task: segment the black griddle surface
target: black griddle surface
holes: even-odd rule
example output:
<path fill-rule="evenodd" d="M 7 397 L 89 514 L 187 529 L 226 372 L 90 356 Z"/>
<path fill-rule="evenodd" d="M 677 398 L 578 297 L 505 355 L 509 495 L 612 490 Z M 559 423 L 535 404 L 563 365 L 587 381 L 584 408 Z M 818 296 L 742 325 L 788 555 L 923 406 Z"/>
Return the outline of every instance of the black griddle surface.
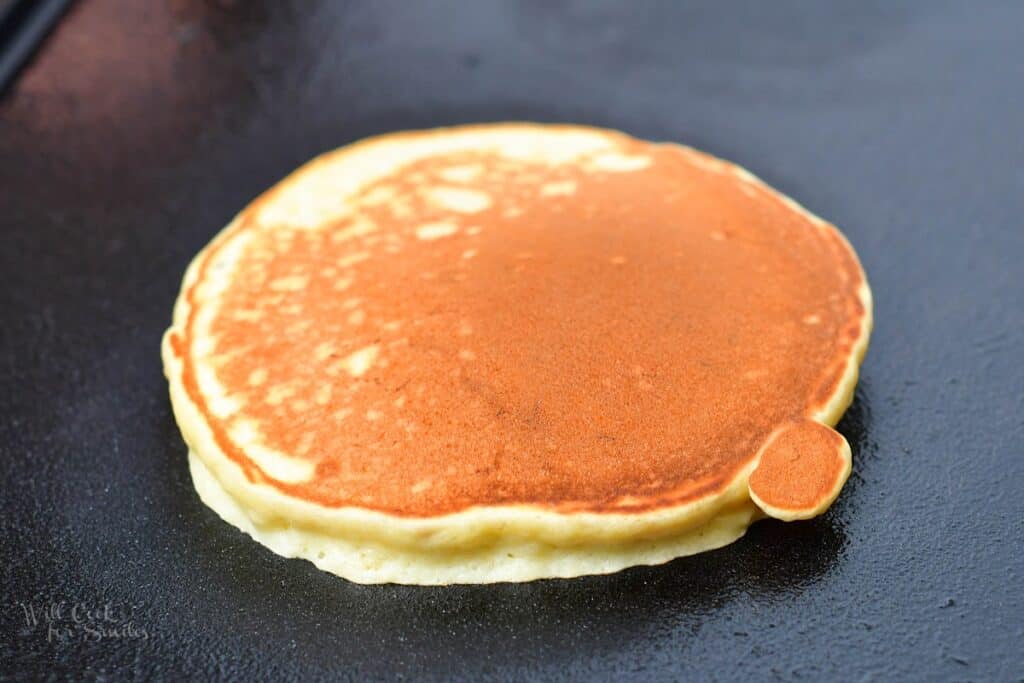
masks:
<path fill-rule="evenodd" d="M 0 472 L 2 476 L 0 672 L 16 677 L 275 678 L 790 680 L 1009 680 L 1024 677 L 1024 343 L 1024 4 L 1013 2 L 576 2 L 94 2 L 78 3 L 0 105 Z M 269 552 L 217 518 L 193 493 L 157 352 L 186 263 L 251 198 L 312 155 L 371 134 L 409 128 L 505 119 L 581 122 L 624 129 L 645 138 L 683 141 L 742 164 L 843 228 L 861 256 L 875 292 L 877 325 L 855 402 L 839 427 L 854 447 L 854 474 L 833 510 L 813 523 L 757 523 L 743 540 L 719 551 L 605 577 L 484 587 L 421 588 L 357 586 Z M 41 611 L 63 601 L 53 636 Z"/>

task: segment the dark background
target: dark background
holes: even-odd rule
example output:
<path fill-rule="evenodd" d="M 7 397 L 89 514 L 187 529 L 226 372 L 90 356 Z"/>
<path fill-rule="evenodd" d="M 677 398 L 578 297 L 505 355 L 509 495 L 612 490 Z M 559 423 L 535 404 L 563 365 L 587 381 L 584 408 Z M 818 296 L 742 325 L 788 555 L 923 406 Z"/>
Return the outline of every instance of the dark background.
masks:
<path fill-rule="evenodd" d="M 638 2 L 233 2 L 78 2 L 0 105 L 0 586 L 0 671 L 18 678 L 44 674 L 165 677 L 283 676 L 361 678 L 711 679 L 1012 680 L 1024 678 L 1024 265 L 1024 4 L 1016 2 Z M 683 141 L 740 163 L 842 227 L 861 255 L 875 293 L 877 323 L 855 402 L 840 427 L 854 448 L 854 474 L 832 511 L 809 524 L 757 523 L 744 539 L 720 551 L 606 577 L 500 586 L 433 588 L 353 585 L 299 561 L 280 559 L 217 518 L 192 492 L 183 445 L 171 414 L 157 349 L 188 259 L 249 200 L 310 156 L 367 135 L 407 128 L 503 119 L 581 122 L 620 128 L 643 137 Z M 136 630 L 89 643 L 68 609 L 107 605 Z M 71 637 L 49 639 L 45 618 L 33 627 L 23 611 L 66 601 L 56 624 L 72 629 Z"/>

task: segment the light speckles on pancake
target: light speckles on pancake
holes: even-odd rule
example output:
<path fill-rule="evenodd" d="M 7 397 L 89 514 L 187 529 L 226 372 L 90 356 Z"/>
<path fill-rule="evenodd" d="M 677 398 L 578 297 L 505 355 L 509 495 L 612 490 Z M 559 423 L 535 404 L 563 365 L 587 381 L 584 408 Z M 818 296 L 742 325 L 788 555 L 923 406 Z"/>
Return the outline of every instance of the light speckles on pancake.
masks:
<path fill-rule="evenodd" d="M 616 138 L 552 150 L 526 143 L 493 150 L 458 148 L 393 166 L 343 201 L 311 187 L 291 188 L 246 212 L 238 228 L 206 256 L 209 264 L 241 234 L 247 237 L 204 320 L 181 331 L 194 402 L 207 406 L 221 449 L 252 477 L 298 499 L 330 507 L 360 506 L 400 516 L 433 516 L 481 506 L 529 504 L 560 512 L 641 512 L 694 501 L 732 482 L 779 424 L 826 410 L 864 333 L 863 274 L 839 233 L 721 161 L 690 150 Z M 246 444 L 232 442 L 233 425 L 251 425 Z M 220 387 L 198 390 L 195 378 L 212 373 Z M 347 183 L 343 170 L 328 169 L 329 182 Z M 218 395 L 229 396 L 236 404 L 212 403 Z"/>

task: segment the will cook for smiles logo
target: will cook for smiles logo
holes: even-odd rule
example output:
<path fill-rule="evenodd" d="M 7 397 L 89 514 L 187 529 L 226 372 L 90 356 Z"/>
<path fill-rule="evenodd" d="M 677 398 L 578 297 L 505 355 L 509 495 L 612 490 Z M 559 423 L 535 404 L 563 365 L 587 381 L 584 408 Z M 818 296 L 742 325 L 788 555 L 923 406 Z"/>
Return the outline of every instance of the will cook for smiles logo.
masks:
<path fill-rule="evenodd" d="M 24 635 L 35 634 L 46 637 L 47 642 L 56 643 L 89 642 L 95 643 L 114 640 L 148 640 L 152 635 L 145 629 L 135 624 L 128 614 L 109 603 L 94 605 L 83 602 L 65 601 L 55 601 L 46 603 L 16 603 L 24 619 Z"/>

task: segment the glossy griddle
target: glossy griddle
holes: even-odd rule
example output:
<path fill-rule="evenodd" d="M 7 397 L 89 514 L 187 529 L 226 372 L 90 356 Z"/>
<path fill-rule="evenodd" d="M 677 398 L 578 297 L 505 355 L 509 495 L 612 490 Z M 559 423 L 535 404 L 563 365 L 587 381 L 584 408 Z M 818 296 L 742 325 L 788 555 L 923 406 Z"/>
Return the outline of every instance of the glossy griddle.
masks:
<path fill-rule="evenodd" d="M 1024 6 L 1014 2 L 658 3 L 637 11 L 632 3 L 94 2 L 77 4 L 21 78 L 0 100 L 0 553 L 0 676 L 137 678 L 674 679 L 1013 680 L 1024 676 L 1024 402 L 1024 39 Z M 188 259 L 249 200 L 312 155 L 370 134 L 462 122 L 507 119 L 580 122 L 620 128 L 644 138 L 680 140 L 738 162 L 842 228 L 860 254 L 875 293 L 877 322 L 856 400 L 839 427 L 854 448 L 854 474 L 830 513 L 810 523 L 758 522 L 742 540 L 719 551 L 605 577 L 479 587 L 429 588 L 359 586 L 271 553 L 213 515 L 191 489 L 183 443 L 171 413 L 157 347 Z M 70 606 L 84 603 L 96 628 L 107 603 L 125 630 L 93 643 L 70 618 Z M 72 637 L 49 639 L 44 614 L 31 626 L 22 608 L 62 602 Z"/>

